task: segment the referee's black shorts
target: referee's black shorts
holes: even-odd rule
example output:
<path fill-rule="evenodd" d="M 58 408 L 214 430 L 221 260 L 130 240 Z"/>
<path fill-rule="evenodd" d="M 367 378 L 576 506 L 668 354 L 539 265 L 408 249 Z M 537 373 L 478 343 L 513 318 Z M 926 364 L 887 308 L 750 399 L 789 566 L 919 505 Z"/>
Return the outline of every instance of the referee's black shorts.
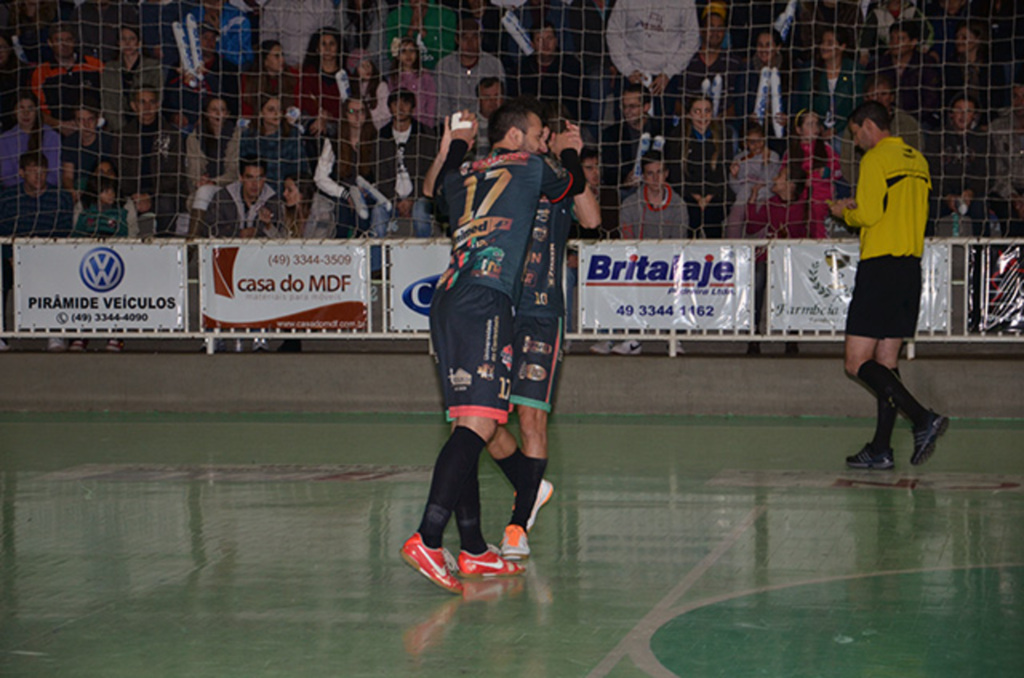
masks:
<path fill-rule="evenodd" d="M 916 257 L 904 257 L 882 256 L 859 261 L 854 290 L 847 317 L 846 334 L 881 339 L 914 337 L 919 313 L 921 290 L 921 259 Z"/>

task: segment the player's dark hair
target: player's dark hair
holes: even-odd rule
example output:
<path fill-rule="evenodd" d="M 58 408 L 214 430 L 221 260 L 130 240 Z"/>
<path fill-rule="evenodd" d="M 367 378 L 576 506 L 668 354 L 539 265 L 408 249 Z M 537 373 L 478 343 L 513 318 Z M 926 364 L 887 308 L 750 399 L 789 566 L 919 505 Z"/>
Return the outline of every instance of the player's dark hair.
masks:
<path fill-rule="evenodd" d="M 864 121 L 870 119 L 881 131 L 889 131 L 890 127 L 890 116 L 885 106 L 878 102 L 874 101 L 868 101 L 863 103 L 850 115 L 849 122 L 859 126 L 863 125 Z"/>
<path fill-rule="evenodd" d="M 505 103 L 494 112 L 488 122 L 488 139 L 492 148 L 497 147 L 511 129 L 515 128 L 526 134 L 529 128 L 531 115 L 537 115 L 533 108 L 518 100 L 514 100 Z"/>

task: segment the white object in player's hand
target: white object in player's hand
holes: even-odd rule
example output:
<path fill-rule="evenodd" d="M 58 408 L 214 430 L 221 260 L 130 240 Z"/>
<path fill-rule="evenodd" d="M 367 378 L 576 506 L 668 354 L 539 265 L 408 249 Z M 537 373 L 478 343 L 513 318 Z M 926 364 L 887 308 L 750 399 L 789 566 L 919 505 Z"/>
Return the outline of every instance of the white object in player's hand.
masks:
<path fill-rule="evenodd" d="M 451 130 L 467 129 L 472 128 L 472 122 L 462 119 L 461 112 L 456 112 L 451 116 L 450 125 Z"/>

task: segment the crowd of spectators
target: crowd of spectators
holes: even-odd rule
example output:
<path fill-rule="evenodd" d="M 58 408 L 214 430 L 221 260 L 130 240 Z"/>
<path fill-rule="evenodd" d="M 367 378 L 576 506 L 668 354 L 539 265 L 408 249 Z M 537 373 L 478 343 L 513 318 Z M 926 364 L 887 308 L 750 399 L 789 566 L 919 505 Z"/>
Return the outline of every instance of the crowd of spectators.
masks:
<path fill-rule="evenodd" d="M 846 128 L 848 114 L 864 99 L 880 100 L 892 111 L 895 131 L 926 153 L 934 173 L 933 228 L 944 234 L 1021 236 L 1024 228 L 1024 11 L 1008 0 L 821 0 L 806 2 L 731 0 L 148 0 L 6 0 L 0 11 L 0 235 L 113 235 L 281 237 L 428 236 L 444 233 L 422 191 L 423 178 L 437 152 L 438 126 L 453 112 L 469 108 L 484 117 L 505 99 L 526 94 L 557 105 L 567 119 L 580 120 L 602 185 L 603 238 L 717 238 L 763 234 L 819 238 L 846 234 L 827 217 L 827 202 L 852 192 L 859 155 Z M 182 67 L 174 24 L 197 26 L 199 74 Z M 487 154 L 485 123 L 476 154 Z M 522 32 L 509 30 L 511 14 Z"/>

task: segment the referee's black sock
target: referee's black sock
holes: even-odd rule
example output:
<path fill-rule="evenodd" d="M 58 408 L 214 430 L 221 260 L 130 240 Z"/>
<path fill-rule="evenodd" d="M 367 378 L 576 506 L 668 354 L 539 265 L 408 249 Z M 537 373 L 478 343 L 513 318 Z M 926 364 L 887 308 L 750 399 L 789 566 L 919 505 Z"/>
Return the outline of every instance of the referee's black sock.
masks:
<path fill-rule="evenodd" d="M 521 467 L 521 481 L 517 491 L 514 510 L 511 523 L 525 528 L 537 496 L 537 493 L 547 465 L 547 459 L 537 459 L 522 455 Z"/>
<path fill-rule="evenodd" d="M 471 429 L 464 427 L 456 427 L 440 452 L 434 467 L 426 508 L 418 531 L 428 549 L 441 547 L 443 531 L 461 495 L 463 487 L 471 471 L 475 472 L 478 458 L 486 442 Z"/>
<path fill-rule="evenodd" d="M 459 531 L 462 550 L 474 555 L 479 555 L 487 551 L 487 545 L 481 530 L 481 513 L 478 474 L 478 454 L 471 473 L 464 483 L 460 496 L 454 510 L 457 526 Z"/>
<path fill-rule="evenodd" d="M 898 411 L 889 398 L 881 396 L 877 396 L 877 408 L 876 429 L 872 444 L 873 449 L 877 452 L 881 452 L 891 447 L 891 435 L 895 425 L 898 414 Z M 899 370 L 892 371 L 899 378 Z"/>
<path fill-rule="evenodd" d="M 857 376 L 874 391 L 879 398 L 890 400 L 897 409 L 902 410 L 915 425 L 923 424 L 928 414 L 927 410 L 918 402 L 902 383 L 896 373 L 873 360 L 868 360 L 858 370 Z"/>

